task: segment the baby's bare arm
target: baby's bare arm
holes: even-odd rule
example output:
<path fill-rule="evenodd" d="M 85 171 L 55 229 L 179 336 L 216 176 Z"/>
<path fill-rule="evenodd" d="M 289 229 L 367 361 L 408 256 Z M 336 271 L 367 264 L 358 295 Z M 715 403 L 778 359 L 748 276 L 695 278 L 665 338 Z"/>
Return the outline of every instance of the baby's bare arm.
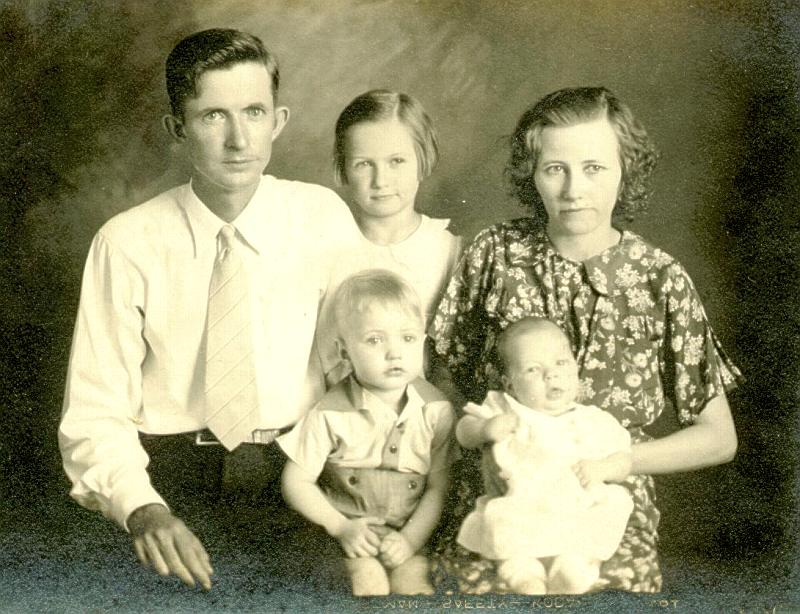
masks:
<path fill-rule="evenodd" d="M 487 419 L 472 415 L 465 415 L 459 421 L 456 428 L 456 438 L 464 448 L 476 448 L 488 443 L 492 443 L 502 440 L 512 433 L 518 427 L 519 419 L 515 414 L 508 413 L 492 417 Z"/>

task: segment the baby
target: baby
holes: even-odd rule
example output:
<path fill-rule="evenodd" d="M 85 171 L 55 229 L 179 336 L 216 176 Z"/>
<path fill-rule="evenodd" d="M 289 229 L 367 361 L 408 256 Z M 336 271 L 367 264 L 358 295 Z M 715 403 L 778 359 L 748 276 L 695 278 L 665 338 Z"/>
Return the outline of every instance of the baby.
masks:
<path fill-rule="evenodd" d="M 416 292 L 403 280 L 391 271 L 373 269 L 351 276 L 340 285 L 332 301 L 339 333 L 337 342 L 342 359 L 350 363 L 353 374 L 330 389 L 313 409 L 288 433 L 277 440 L 288 457 L 283 476 L 283 492 L 287 503 L 341 542 L 354 595 L 427 594 L 434 592 L 429 579 L 429 564 L 423 549 L 440 518 L 447 486 L 451 433 L 454 421 L 451 405 L 437 389 L 422 379 L 424 319 Z"/>
<path fill-rule="evenodd" d="M 498 575 L 513 592 L 531 594 L 587 592 L 598 579 L 600 564 L 616 551 L 634 504 L 624 487 L 605 483 L 625 480 L 631 467 L 630 435 L 614 418 L 596 407 L 575 403 L 578 390 L 578 367 L 565 334 L 552 322 L 529 316 L 508 326 L 498 341 L 498 353 L 504 367 L 503 382 L 505 392 L 490 392 L 482 405 L 467 404 L 455 431 L 459 442 L 466 448 L 484 446 L 483 463 L 486 494 L 478 498 L 475 510 L 465 518 L 457 538 L 461 546 L 498 562 Z"/>

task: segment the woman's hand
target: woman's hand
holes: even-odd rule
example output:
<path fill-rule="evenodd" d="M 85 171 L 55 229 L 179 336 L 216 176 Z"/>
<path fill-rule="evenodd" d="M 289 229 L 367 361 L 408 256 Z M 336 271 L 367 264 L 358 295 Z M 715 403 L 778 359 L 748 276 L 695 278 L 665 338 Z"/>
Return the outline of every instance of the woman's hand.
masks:
<path fill-rule="evenodd" d="M 397 531 L 392 531 L 383 538 L 380 544 L 379 553 L 379 557 L 382 563 L 388 568 L 394 568 L 400 565 L 410 558 L 414 553 L 413 547 L 406 537 Z"/>
<path fill-rule="evenodd" d="M 482 436 L 485 442 L 490 443 L 494 443 L 503 440 L 514 432 L 519 427 L 519 419 L 516 414 L 511 413 L 507 413 L 496 416 L 485 421 L 482 430 Z"/>
<path fill-rule="evenodd" d="M 609 482 L 622 482 L 630 475 L 632 464 L 632 452 L 618 452 L 601 459 L 585 459 L 580 461 L 573 466 L 573 470 L 584 488 L 588 488 L 593 485 Z"/>
<path fill-rule="evenodd" d="M 385 520 L 375 517 L 366 517 L 355 519 L 344 518 L 338 526 L 329 533 L 339 541 L 347 557 L 351 558 L 377 556 L 381 545 L 381 538 L 371 529 L 370 525 L 383 525 Z"/>

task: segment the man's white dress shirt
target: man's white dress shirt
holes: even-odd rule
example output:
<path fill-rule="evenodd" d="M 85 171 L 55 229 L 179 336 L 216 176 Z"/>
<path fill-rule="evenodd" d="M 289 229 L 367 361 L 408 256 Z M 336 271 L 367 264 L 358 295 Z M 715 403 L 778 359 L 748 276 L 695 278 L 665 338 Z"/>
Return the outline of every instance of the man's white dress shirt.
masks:
<path fill-rule="evenodd" d="M 205 427 L 203 394 L 204 336 L 209 282 L 217 249 L 217 235 L 224 222 L 203 205 L 188 184 L 170 190 L 109 220 L 94 237 L 86 264 L 68 374 L 59 440 L 66 472 L 73 484 L 71 495 L 86 508 L 97 509 L 123 526 L 130 513 L 142 505 L 164 502 L 151 485 L 145 468 L 149 460 L 139 441 L 137 433 L 168 434 L 200 430 Z M 320 186 L 264 176 L 250 202 L 234 222 L 246 269 L 252 280 L 253 331 L 261 415 L 259 428 L 279 428 L 294 424 L 321 396 L 325 388 L 316 352 L 311 352 L 318 310 L 337 254 L 356 245 L 361 237 L 346 205 L 331 191 Z"/>

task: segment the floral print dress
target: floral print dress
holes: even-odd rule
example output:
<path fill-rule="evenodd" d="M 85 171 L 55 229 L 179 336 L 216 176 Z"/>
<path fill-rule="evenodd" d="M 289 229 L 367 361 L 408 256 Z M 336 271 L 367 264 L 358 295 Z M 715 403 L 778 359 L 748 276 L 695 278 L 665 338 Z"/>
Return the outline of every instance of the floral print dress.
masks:
<path fill-rule="evenodd" d="M 560 256 L 544 230 L 527 217 L 493 226 L 481 232 L 467 249 L 446 290 L 430 330 L 437 354 L 447 364 L 457 389 L 471 402 L 482 403 L 487 391 L 502 389 L 495 347 L 498 334 L 509 324 L 527 316 L 548 317 L 567 333 L 580 368 L 581 403 L 596 405 L 614 416 L 630 432 L 633 443 L 651 439 L 642 429 L 659 418 L 668 397 L 682 426 L 690 425 L 709 400 L 734 387 L 740 373 L 725 355 L 706 318 L 699 296 L 684 268 L 671 255 L 651 246 L 633 232 L 623 231 L 620 243 L 581 263 Z M 635 591 L 659 591 L 662 585 L 656 549 L 659 517 L 652 476 L 633 475 L 623 483 L 631 492 L 634 508 L 617 552 L 602 565 L 600 587 Z M 507 588 L 496 577 L 494 564 L 462 548 L 454 540 L 460 523 L 483 490 L 478 465 L 480 452 L 465 450 L 454 480 L 454 489 L 435 551 L 437 578 L 455 577 L 460 591 L 468 593 L 501 592 Z"/>

